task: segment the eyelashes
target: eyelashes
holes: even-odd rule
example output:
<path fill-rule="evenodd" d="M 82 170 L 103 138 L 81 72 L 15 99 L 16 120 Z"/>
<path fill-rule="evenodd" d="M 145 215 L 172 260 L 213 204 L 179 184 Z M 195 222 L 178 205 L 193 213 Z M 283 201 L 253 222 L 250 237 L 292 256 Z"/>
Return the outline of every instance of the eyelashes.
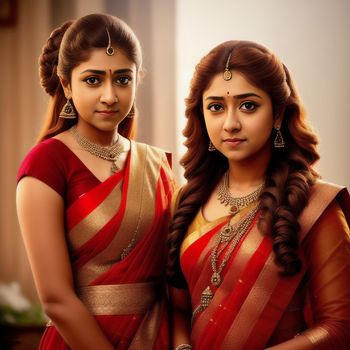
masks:
<path fill-rule="evenodd" d="M 132 77 L 128 76 L 120 76 L 113 79 L 113 82 L 115 85 L 124 86 L 130 85 L 132 81 Z M 93 86 L 97 86 L 101 84 L 102 84 L 103 81 L 104 80 L 97 76 L 90 76 L 85 78 L 82 80 L 88 84 L 88 85 Z"/>
<path fill-rule="evenodd" d="M 245 112 L 252 112 L 256 110 L 259 106 L 259 104 L 253 101 L 244 101 L 239 105 L 239 109 Z M 224 104 L 218 103 L 212 103 L 208 105 L 207 109 L 212 112 L 215 113 L 220 112 L 225 110 L 225 108 Z"/>

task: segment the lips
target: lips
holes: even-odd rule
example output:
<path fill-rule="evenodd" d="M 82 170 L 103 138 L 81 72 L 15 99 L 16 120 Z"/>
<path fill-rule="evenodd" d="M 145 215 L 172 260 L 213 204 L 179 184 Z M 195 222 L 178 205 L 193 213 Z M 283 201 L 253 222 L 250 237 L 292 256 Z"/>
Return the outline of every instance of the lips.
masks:
<path fill-rule="evenodd" d="M 245 140 L 241 138 L 228 138 L 223 140 L 226 142 L 226 141 L 229 142 L 241 142 Z"/>
<path fill-rule="evenodd" d="M 230 146 L 232 147 L 236 147 L 240 145 L 241 143 L 245 141 L 245 139 L 237 138 L 226 138 L 228 139 L 224 139 L 224 142 Z"/>
<path fill-rule="evenodd" d="M 100 110 L 102 111 L 97 111 L 97 113 L 105 115 L 112 115 L 118 112 L 115 110 Z"/>

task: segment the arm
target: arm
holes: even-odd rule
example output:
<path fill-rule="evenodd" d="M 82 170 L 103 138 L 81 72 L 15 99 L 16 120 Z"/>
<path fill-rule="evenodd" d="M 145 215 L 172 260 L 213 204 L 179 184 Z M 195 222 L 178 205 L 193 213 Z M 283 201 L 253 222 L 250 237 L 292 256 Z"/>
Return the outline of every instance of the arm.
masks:
<path fill-rule="evenodd" d="M 47 185 L 32 177 L 24 177 L 17 186 L 17 210 L 20 226 L 39 297 L 46 313 L 51 319 L 66 342 L 73 349 L 95 349 L 112 350 L 113 346 L 109 342 L 92 315 L 88 311 L 75 293 L 71 267 L 64 232 L 64 205 L 62 197 Z"/>
<path fill-rule="evenodd" d="M 171 312 L 172 323 L 172 337 L 173 335 L 172 344 L 174 349 L 181 344 L 191 344 L 190 336 L 191 330 L 191 306 L 190 297 L 188 291 L 184 289 L 179 289 L 174 287 L 170 287 L 170 295 L 172 314 Z"/>
<path fill-rule="evenodd" d="M 314 321 L 312 326 L 300 335 L 291 340 L 270 348 L 272 350 L 283 350 L 331 349 L 344 350 L 349 349 L 350 341 L 350 291 L 349 287 L 350 275 L 350 238 L 349 229 L 343 213 L 338 205 L 334 200 L 316 223 L 308 235 L 304 248 L 308 264 L 309 282 L 308 286 L 311 303 L 311 309 Z"/>

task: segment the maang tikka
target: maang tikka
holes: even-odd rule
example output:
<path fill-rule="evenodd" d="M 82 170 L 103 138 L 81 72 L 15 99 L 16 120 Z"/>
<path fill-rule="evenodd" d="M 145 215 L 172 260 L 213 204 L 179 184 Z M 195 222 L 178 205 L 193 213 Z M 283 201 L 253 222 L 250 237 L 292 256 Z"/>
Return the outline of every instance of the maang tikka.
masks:
<path fill-rule="evenodd" d="M 107 27 L 106 26 L 106 30 L 108 37 L 108 45 L 106 49 L 106 54 L 110 56 L 114 55 L 114 49 L 111 44 L 111 39 L 110 34 Z"/>
<path fill-rule="evenodd" d="M 223 79 L 226 81 L 227 81 L 231 80 L 232 76 L 232 73 L 229 68 L 229 64 L 231 56 L 231 53 L 230 53 L 227 60 L 225 68 L 223 75 Z"/>

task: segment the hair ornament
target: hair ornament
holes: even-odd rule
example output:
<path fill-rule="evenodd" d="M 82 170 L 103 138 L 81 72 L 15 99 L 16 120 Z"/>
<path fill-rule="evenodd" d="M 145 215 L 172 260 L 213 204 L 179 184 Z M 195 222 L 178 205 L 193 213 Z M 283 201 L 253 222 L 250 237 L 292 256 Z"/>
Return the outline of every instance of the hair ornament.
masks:
<path fill-rule="evenodd" d="M 108 45 L 106 49 L 106 54 L 110 56 L 114 55 L 114 51 L 115 53 L 114 49 L 111 44 L 111 39 L 107 26 L 106 29 L 108 37 Z"/>
<path fill-rule="evenodd" d="M 228 57 L 225 68 L 223 75 L 223 79 L 226 81 L 227 81 L 231 80 L 232 76 L 232 73 L 229 68 L 229 64 L 231 56 L 231 52 Z"/>

